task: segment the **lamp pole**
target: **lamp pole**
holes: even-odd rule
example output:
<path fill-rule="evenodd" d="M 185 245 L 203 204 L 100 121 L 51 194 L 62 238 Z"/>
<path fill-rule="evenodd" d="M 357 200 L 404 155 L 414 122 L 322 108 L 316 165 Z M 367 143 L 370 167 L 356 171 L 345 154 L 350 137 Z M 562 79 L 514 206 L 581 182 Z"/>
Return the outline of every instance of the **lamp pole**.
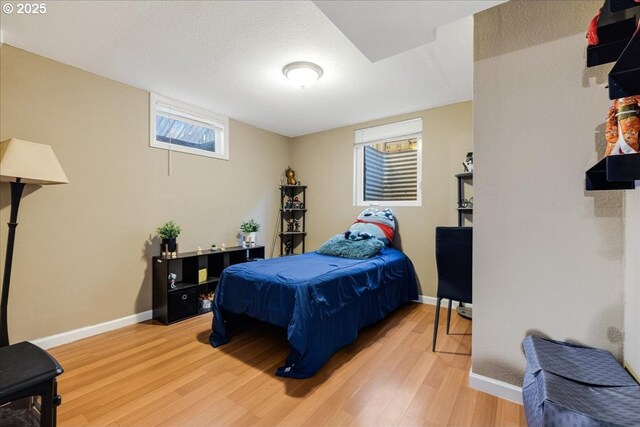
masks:
<path fill-rule="evenodd" d="M 21 182 L 21 178 L 16 178 L 15 182 L 10 182 L 11 192 L 11 203 L 10 220 L 8 224 L 9 230 L 7 241 L 7 249 L 6 253 L 3 280 L 2 294 L 0 308 L 0 321 L 1 325 L 0 334 L 0 347 L 5 347 L 9 345 L 7 315 L 10 282 L 12 262 L 16 228 L 18 224 L 17 219 L 19 205 L 25 184 Z"/>

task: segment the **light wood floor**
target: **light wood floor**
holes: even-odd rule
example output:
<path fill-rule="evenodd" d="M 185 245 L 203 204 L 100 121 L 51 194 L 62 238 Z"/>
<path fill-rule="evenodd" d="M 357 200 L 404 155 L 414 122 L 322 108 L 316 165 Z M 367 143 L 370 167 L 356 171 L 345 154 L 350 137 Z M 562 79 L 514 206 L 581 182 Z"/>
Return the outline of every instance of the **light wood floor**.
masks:
<path fill-rule="evenodd" d="M 431 353 L 434 306 L 413 304 L 401 308 L 379 323 L 362 331 L 357 341 L 337 352 L 315 377 L 304 380 L 285 379 L 273 376 L 276 368 L 282 364 L 289 350 L 283 330 L 256 322 L 237 327 L 228 345 L 213 349 L 208 343 L 211 315 L 204 315 L 170 326 L 164 326 L 150 322 L 127 327 L 49 350 L 66 369 L 58 382 L 63 404 L 57 409 L 59 426 L 205 426 L 437 426 L 526 426 L 522 407 L 474 390 L 467 387 L 470 364 L 471 323 L 452 313 L 452 335 L 444 335 L 445 311 L 442 311 L 437 353 Z"/>

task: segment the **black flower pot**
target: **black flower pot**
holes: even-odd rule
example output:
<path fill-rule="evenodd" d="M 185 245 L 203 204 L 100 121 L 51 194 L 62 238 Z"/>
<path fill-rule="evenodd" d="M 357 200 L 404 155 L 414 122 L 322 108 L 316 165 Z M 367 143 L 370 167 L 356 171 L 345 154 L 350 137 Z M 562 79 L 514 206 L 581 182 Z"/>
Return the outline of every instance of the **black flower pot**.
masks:
<path fill-rule="evenodd" d="M 161 244 L 161 250 L 162 252 L 167 244 L 168 246 L 168 252 L 172 252 L 176 251 L 176 238 L 163 238 Z"/>

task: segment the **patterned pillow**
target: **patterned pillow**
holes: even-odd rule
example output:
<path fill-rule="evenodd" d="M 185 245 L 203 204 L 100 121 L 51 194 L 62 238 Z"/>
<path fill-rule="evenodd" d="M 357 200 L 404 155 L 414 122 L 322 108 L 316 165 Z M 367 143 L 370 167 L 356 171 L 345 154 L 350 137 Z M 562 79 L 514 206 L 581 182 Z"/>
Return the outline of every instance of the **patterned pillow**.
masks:
<path fill-rule="evenodd" d="M 377 238 L 385 244 L 389 245 L 393 242 L 395 231 L 395 220 L 394 215 L 391 209 L 387 208 L 382 211 L 374 208 L 368 208 L 360 213 L 355 222 L 344 235 L 345 239 L 356 240 L 364 240 L 373 237 Z"/>

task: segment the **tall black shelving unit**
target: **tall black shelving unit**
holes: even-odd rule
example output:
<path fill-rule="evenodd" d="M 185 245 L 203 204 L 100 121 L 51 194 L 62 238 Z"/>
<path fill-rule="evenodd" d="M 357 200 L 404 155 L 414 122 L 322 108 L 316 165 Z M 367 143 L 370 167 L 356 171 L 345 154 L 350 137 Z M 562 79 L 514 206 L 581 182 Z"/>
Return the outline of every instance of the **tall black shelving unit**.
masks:
<path fill-rule="evenodd" d="M 465 193 L 464 189 L 465 187 L 465 183 L 472 184 L 473 180 L 473 172 L 466 172 L 455 175 L 457 179 L 458 197 L 457 207 L 458 221 L 458 226 L 460 227 L 464 226 L 464 221 L 465 217 L 472 221 L 473 207 L 463 206 L 463 202 Z"/>
<path fill-rule="evenodd" d="M 301 185 L 282 185 L 280 188 L 280 230 L 279 234 L 280 240 L 280 256 L 285 256 L 305 253 L 306 225 L 306 214 L 307 210 L 306 197 L 306 192 L 307 186 Z"/>

